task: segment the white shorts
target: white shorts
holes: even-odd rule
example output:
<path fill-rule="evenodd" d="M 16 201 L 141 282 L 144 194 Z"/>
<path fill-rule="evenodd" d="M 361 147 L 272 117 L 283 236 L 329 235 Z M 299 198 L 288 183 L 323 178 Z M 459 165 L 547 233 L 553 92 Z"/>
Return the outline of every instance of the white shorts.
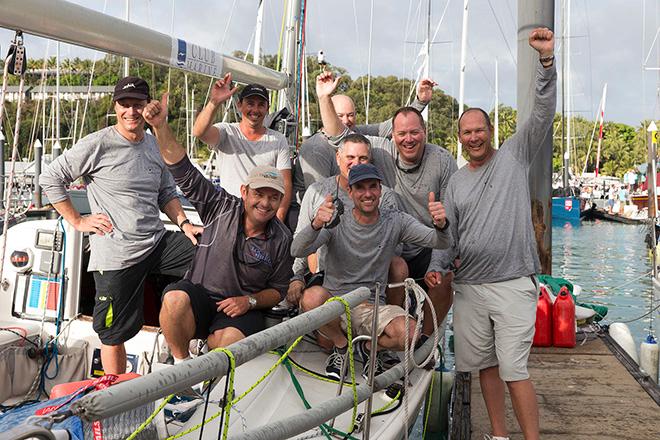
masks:
<path fill-rule="evenodd" d="M 499 365 L 499 375 L 503 381 L 516 381 L 528 379 L 527 363 L 535 330 L 536 308 L 538 295 L 537 285 L 530 276 L 501 282 L 472 285 L 454 283 L 454 329 L 456 364 L 456 370 L 466 372 L 480 370 Z"/>

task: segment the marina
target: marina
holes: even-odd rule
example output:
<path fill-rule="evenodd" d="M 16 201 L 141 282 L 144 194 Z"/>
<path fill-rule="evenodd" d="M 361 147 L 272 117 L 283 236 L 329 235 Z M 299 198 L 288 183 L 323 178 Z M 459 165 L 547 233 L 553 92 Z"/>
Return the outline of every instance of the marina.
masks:
<path fill-rule="evenodd" d="M 328 63 L 322 49 L 314 56 L 308 54 L 307 31 L 312 35 L 322 21 L 305 28 L 313 2 L 291 0 L 277 6 L 283 14 L 277 55 L 263 55 L 263 1 L 258 1 L 256 27 L 245 52 L 205 46 L 193 37 L 177 36 L 173 0 L 170 30 L 129 21 L 130 1 L 126 0 L 124 19 L 85 6 L 84 1 L 8 0 L 0 7 L 0 27 L 15 32 L 5 64 L 0 120 L 2 150 L 2 258 L 0 258 L 0 439 L 188 439 L 276 440 L 287 439 L 471 440 L 491 437 L 491 426 L 477 375 L 454 371 L 454 342 L 445 339 L 446 319 L 436 319 L 431 294 L 421 288 L 425 275 L 412 280 L 414 266 L 406 264 L 406 279 L 387 286 L 405 291 L 401 344 L 388 351 L 390 365 L 384 366 L 375 343 L 368 350 L 366 341 L 394 337 L 377 331 L 378 311 L 371 312 L 368 331 L 353 339 L 350 310 L 374 300 L 377 311 L 386 282 L 363 286 L 307 309 L 301 296 L 288 299 L 295 279 L 287 277 L 289 292 L 279 284 L 227 296 L 223 284 L 219 302 L 205 283 L 204 271 L 188 270 L 184 280 L 202 271 L 198 288 L 204 289 L 210 313 L 237 317 L 222 309 L 227 300 L 246 299 L 247 309 L 263 308 L 265 328 L 218 347 L 217 328 L 200 335 L 193 296 L 187 292 L 188 314 L 167 315 L 169 286 L 182 277 L 173 273 L 147 273 L 137 286 L 145 303 L 134 335 L 115 343 L 102 338 L 120 326 L 118 293 L 100 291 L 104 269 L 93 269 L 103 228 L 82 229 L 80 223 L 65 220 L 58 201 L 42 191 L 61 151 L 70 150 L 86 134 L 125 124 L 119 111 L 128 98 L 140 101 L 122 112 L 136 112 L 140 135 L 154 134 L 155 156 L 165 172 L 181 180 L 169 200 L 182 205 L 174 216 L 160 205 L 159 230 L 182 238 L 199 225 L 197 255 L 204 253 L 206 271 L 247 277 L 248 269 L 270 283 L 273 268 L 292 255 L 298 230 L 286 218 L 286 209 L 280 223 L 279 205 L 292 191 L 304 143 L 323 124 L 328 130 L 328 115 L 346 132 L 354 129 L 341 118 L 339 107 L 326 107 L 338 95 L 362 88 L 363 102 L 353 103 L 353 124 L 357 113 L 365 113 L 358 121 L 377 125 L 378 137 L 392 145 L 392 167 L 382 168 L 361 163 L 356 169 L 375 169 L 365 180 L 387 181 L 380 173 L 391 168 L 400 186 L 400 177 L 415 176 L 434 142 L 454 165 L 474 171 L 497 156 L 493 169 L 508 170 L 499 183 L 524 182 L 505 191 L 484 180 L 484 194 L 508 208 L 501 213 L 474 212 L 492 222 L 502 231 L 511 220 L 509 251 L 491 240 L 500 237 L 496 232 L 473 242 L 449 236 L 466 220 L 456 203 L 446 213 L 439 202 L 450 204 L 442 193 L 449 188 L 414 187 L 417 192 L 401 196 L 406 203 L 422 195 L 433 223 L 425 226 L 436 242 L 481 243 L 452 255 L 451 270 L 460 276 L 461 255 L 497 255 L 502 264 L 554 275 L 543 279 L 536 307 L 536 335 L 543 333 L 550 341 L 534 345 L 528 362 L 540 413 L 540 437 L 549 439 L 657 439 L 660 408 L 658 344 L 654 341 L 660 316 L 660 276 L 656 262 L 657 207 L 647 201 L 656 199 L 657 128 L 651 119 L 633 127 L 604 120 L 606 83 L 589 138 L 590 121 L 575 115 L 573 99 L 581 93 L 571 90 L 571 1 L 518 0 L 517 18 L 508 4 L 487 1 L 512 62 L 506 68 L 517 92 L 516 110 L 499 103 L 498 60 L 494 59 L 494 145 L 489 112 L 493 102 L 471 104 L 484 105 L 484 129 L 468 135 L 457 128 L 468 105 L 465 97 L 467 54 L 477 64 L 489 57 L 468 47 L 468 0 L 463 0 L 458 99 L 437 87 L 433 99 L 421 100 L 419 85 L 432 89 L 438 84 L 425 78 L 432 74 L 431 49 L 451 2 L 446 3 L 434 34 L 431 32 L 432 1 L 417 7 L 426 42 L 405 42 L 422 46 L 416 60 L 383 92 L 384 77 L 375 82 L 371 106 L 371 33 L 374 31 L 370 22 L 368 72 L 365 78 L 351 79 L 341 65 Z M 230 212 L 224 191 L 229 183 L 226 175 L 215 174 L 228 156 L 221 156 L 220 141 L 201 140 L 208 131 L 195 128 L 200 115 L 212 107 L 211 118 L 252 122 L 260 117 L 258 129 L 282 135 L 288 169 L 273 168 L 277 186 L 259 186 L 277 192 L 277 207 L 248 203 L 250 175 L 244 181 L 237 202 Z M 94 211 L 96 184 L 108 178 L 131 190 L 156 171 L 145 165 L 131 175 L 127 166 L 107 175 L 84 172 L 62 185 L 78 214 L 90 220 L 107 214 Z M 339 196 L 342 178 L 347 179 L 353 162 L 341 164 L 343 143 L 330 153 L 339 168 L 331 204 L 336 218 L 327 217 L 315 226 L 321 211 L 317 206 L 309 228 L 327 237 L 349 224 L 339 218 L 365 212 L 357 205 L 346 210 Z M 101 76 L 109 83 L 94 85 L 94 73 L 60 67 L 60 42 L 106 53 Z M 20 72 L 26 62 L 23 33 L 58 42 L 55 67 Z M 387 120 L 395 108 L 409 104 L 419 113 L 419 128 L 408 133 L 394 131 L 394 122 L 372 123 L 382 115 Z M 524 327 L 531 332 L 537 280 L 528 271 L 493 283 L 524 280 Z M 124 56 L 123 76 L 130 74 L 129 61 L 147 83 L 141 94 L 125 97 L 117 67 Z M 505 412 L 511 440 L 523 439 L 507 390 Z M 323 344 L 328 323 L 336 324 L 348 342 L 344 347 L 332 340 L 330 349 Z M 279 225 L 252 235 L 245 231 L 265 210 L 271 216 L 259 225 Z M 257 240 L 282 239 L 275 263 Z M 653 51 L 660 55 L 659 27 L 642 69 L 655 69 Z M 506 16 L 511 38 L 519 40 L 515 58 L 497 15 Z M 331 99 L 322 81 L 333 83 L 331 74 L 348 76 L 339 89 L 335 81 Z M 433 330 L 418 340 L 423 320 L 433 310 Z M 107 359 L 116 360 L 128 373 L 108 374 Z M 314 289 L 315 268 L 304 274 L 306 293 Z M 241 106 L 243 98 L 257 100 L 264 113 Z M 88 86 L 68 84 L 60 88 L 60 72 Z M 213 202 L 224 209 L 215 218 L 203 213 Z M 232 99 L 234 83 L 259 83 L 244 88 Z M 561 78 L 560 106 L 554 100 L 557 74 Z M 418 148 L 422 154 L 408 161 L 402 151 Z M 525 240 L 524 257 L 508 252 Z M 69 114 L 60 120 L 60 99 L 67 101 Z M 390 254 L 390 278 L 400 258 Z M 355 267 L 372 267 L 352 253 Z M 372 140 L 363 156 L 377 163 L 369 149 L 377 146 Z M 236 233 L 226 217 L 238 213 Z M 198 196 L 194 189 L 208 189 L 208 201 Z M 595 160 L 590 155 L 600 123 Z M 257 252 L 257 262 L 246 259 L 243 252 Z M 504 156 L 513 168 L 496 168 Z M 184 177 L 175 173 L 192 158 Z M 85 123 L 88 102 L 94 121 Z M 648 174 L 637 171 L 648 158 Z M 388 248 L 388 239 L 369 248 Z M 243 284 L 230 284 L 228 290 L 243 290 Z M 227 128 L 217 128 L 217 137 L 226 136 Z M 531 383 L 517 375 L 510 382 Z M 120 355 L 109 359 L 108 346 Z M 502 332 L 488 319 L 493 334 Z M 406 137 L 420 138 L 412 147 Z M 212 262 L 226 256 L 225 266 Z M 177 74 L 182 84 L 169 84 Z M 491 157 L 475 155 L 483 148 Z M 610 100 L 618 90 L 610 85 Z M 414 1 L 408 13 L 407 34 Z M 186 179 L 192 173 L 197 185 Z M 347 183 L 349 194 L 357 190 Z"/>

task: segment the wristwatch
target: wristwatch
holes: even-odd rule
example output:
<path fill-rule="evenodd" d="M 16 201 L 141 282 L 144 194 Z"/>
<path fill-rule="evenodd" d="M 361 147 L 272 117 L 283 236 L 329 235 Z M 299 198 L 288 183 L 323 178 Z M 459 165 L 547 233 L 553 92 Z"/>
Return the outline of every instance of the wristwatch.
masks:
<path fill-rule="evenodd" d="M 183 231 L 183 227 L 187 224 L 191 224 L 191 222 L 190 220 L 186 218 L 178 225 L 181 231 Z"/>
<path fill-rule="evenodd" d="M 249 309 L 254 309 L 257 305 L 257 301 L 255 297 L 251 295 L 249 295 L 247 296 L 248 300 Z"/>

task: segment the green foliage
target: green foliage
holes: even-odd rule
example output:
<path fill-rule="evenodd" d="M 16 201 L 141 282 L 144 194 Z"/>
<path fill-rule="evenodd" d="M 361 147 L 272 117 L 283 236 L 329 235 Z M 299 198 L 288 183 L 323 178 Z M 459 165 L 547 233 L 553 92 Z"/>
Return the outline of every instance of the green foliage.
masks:
<path fill-rule="evenodd" d="M 143 77 L 151 84 L 153 97 L 158 98 L 169 88 L 170 95 L 169 120 L 179 141 L 186 145 L 185 90 L 185 77 L 188 83 L 189 99 L 195 94 L 194 111 L 200 111 L 204 104 L 210 85 L 210 78 L 135 60 L 131 60 L 131 74 Z M 606 122 L 600 160 L 601 173 L 621 176 L 635 165 L 646 161 L 646 140 L 645 123 L 635 127 L 615 122 Z M 88 86 L 93 66 L 92 85 L 114 85 L 123 74 L 123 58 L 115 55 L 108 55 L 97 61 L 77 58 L 61 60 L 61 85 Z M 386 76 L 371 78 L 369 110 L 369 122 L 379 122 L 389 119 L 396 109 L 406 104 L 412 87 L 410 79 Z M 111 99 L 108 95 L 100 100 L 90 100 L 86 109 L 84 123 L 75 123 L 76 102 L 61 100 L 61 138 L 71 138 L 75 132 L 77 138 L 115 123 Z M 429 142 L 443 146 L 456 154 L 458 105 L 454 98 L 436 88 L 430 107 L 428 130 Z M 22 108 L 19 148 L 22 157 L 30 157 L 33 140 L 53 137 L 51 118 L 53 114 L 52 100 L 46 102 L 44 127 L 44 102 L 30 99 L 29 94 Z M 337 66 L 327 66 L 337 75 L 342 76 L 338 91 L 351 97 L 355 101 L 358 125 L 366 122 L 366 101 L 367 77 L 352 79 L 345 69 Z M 574 146 L 571 162 L 574 172 L 581 173 L 586 159 L 594 123 L 581 117 L 571 117 Z M 55 85 L 55 57 L 46 60 L 34 59 L 28 60 L 28 69 L 40 73 L 27 75 L 25 88 L 33 93 L 37 91 L 41 82 L 41 71 L 45 69 L 50 72 L 45 78 L 47 85 Z M 307 81 L 310 103 L 309 108 L 313 131 L 320 127 L 320 117 L 315 92 L 315 80 L 321 69 L 314 55 L 307 58 L 308 73 Z M 509 106 L 499 106 L 499 144 L 515 133 L 517 112 Z M 562 167 L 564 137 L 561 125 L 561 117 L 557 115 L 554 122 L 554 146 L 553 169 L 558 172 Z M 6 102 L 3 126 L 8 145 L 12 146 L 16 114 L 16 102 Z M 586 172 L 594 169 L 598 134 L 596 130 L 587 165 Z M 281 61 L 274 55 L 264 55 L 262 65 L 276 69 Z M 208 156 L 209 150 L 198 140 L 196 153 L 203 158 Z M 84 104 L 82 100 L 78 106 L 78 122 L 82 119 Z M 252 56 L 236 51 L 234 57 L 251 60 Z M 18 85 L 18 77 L 9 76 L 9 85 Z M 71 147 L 71 140 L 64 139 L 62 143 L 64 148 Z M 46 150 L 50 151 L 50 142 L 46 141 Z M 494 111 L 489 114 L 494 120 Z"/>

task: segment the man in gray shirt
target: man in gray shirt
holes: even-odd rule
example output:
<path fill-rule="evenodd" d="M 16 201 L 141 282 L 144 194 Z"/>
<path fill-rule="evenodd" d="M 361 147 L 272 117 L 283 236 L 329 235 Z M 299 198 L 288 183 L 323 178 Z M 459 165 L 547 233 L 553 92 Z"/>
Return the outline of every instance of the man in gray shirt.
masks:
<path fill-rule="evenodd" d="M 426 214 L 428 195 L 432 191 L 441 201 L 450 176 L 457 168 L 455 160 L 447 150 L 438 146 L 426 143 L 426 128 L 421 113 L 413 107 L 403 107 L 396 111 L 392 119 L 393 131 L 391 140 L 379 137 L 367 136 L 372 145 L 373 162 L 384 174 L 384 184 L 392 188 L 396 193 L 400 208 L 428 226 L 432 226 Z M 432 254 L 431 249 L 412 245 L 404 245 L 402 256 L 407 262 L 407 272 L 403 276 L 418 279 L 425 278 L 439 324 L 447 314 L 452 302 L 451 274 L 443 278 L 427 270 Z M 330 136 L 331 142 L 338 142 L 350 132 L 337 116 L 331 97 L 338 83 L 329 72 L 323 72 L 317 79 L 316 89 L 325 132 Z M 422 332 L 426 337 L 433 332 L 434 327 L 429 304 L 424 304 L 425 317 Z M 404 293 L 402 288 L 391 290 L 387 295 L 394 304 L 403 304 Z"/>
<path fill-rule="evenodd" d="M 508 387 L 514 410 L 525 439 L 539 439 L 539 421 L 536 395 L 527 370 L 527 363 L 535 328 L 537 289 L 534 277 L 540 270 L 531 216 L 528 176 L 530 165 L 546 136 L 550 136 L 556 105 L 556 70 L 554 66 L 554 35 L 547 28 L 538 28 L 530 33 L 529 44 L 539 54 L 532 114 L 497 151 L 492 146 L 493 128 L 486 112 L 477 108 L 466 110 L 459 120 L 459 137 L 469 157 L 469 163 L 451 177 L 444 200 L 455 246 L 460 262 L 454 280 L 454 327 L 457 371 L 479 371 L 482 392 L 488 411 L 494 439 L 508 439 L 505 423 L 505 382 Z M 433 260 L 431 270 L 445 272 L 449 261 Z"/>
<path fill-rule="evenodd" d="M 117 81 L 113 98 L 117 123 L 85 137 L 46 167 L 41 177 L 41 184 L 54 208 L 78 231 L 90 233 L 91 253 L 88 270 L 93 272 L 96 288 L 93 325 L 102 343 L 101 356 L 105 373 L 119 374 L 125 372 L 126 364 L 125 342 L 137 334 L 143 323 L 143 284 L 148 273 L 159 273 L 182 277 L 194 254 L 195 234 L 202 231 L 187 220 L 176 193 L 175 185 L 160 156 L 156 139 L 144 130 L 145 121 L 141 113 L 149 101 L 149 87 L 145 81 L 136 77 L 127 77 Z M 83 217 L 73 207 L 65 187 L 80 177 L 85 181 L 90 206 L 94 214 Z M 163 211 L 186 235 L 166 231 L 158 214 Z"/>
<path fill-rule="evenodd" d="M 324 228 L 333 218 L 335 208 L 331 196 L 327 196 L 311 224 L 296 233 L 290 250 L 295 257 L 307 256 L 322 246 L 327 246 L 326 269 L 323 286 L 312 286 L 304 292 L 301 304 L 303 310 L 309 310 L 321 305 L 332 296 L 341 295 L 365 285 L 375 294 L 376 283 L 386 286 L 389 266 L 399 243 L 408 243 L 437 248 L 450 247 L 449 235 L 443 231 L 447 226 L 443 205 L 432 198 L 428 201 L 429 216 L 434 227 L 430 228 L 422 224 L 406 213 L 399 211 L 379 209 L 382 176 L 375 166 L 370 164 L 360 164 L 351 168 L 349 175 L 349 194 L 354 204 L 353 209 L 343 214 L 340 223 L 333 229 Z M 412 337 L 412 331 L 405 328 L 405 313 L 400 306 L 386 305 L 379 309 L 378 336 L 378 346 L 385 349 L 402 350 L 406 339 Z M 321 327 L 320 332 L 334 343 L 335 347 L 327 362 L 326 373 L 335 378 L 339 376 L 346 353 L 347 341 L 338 319 Z M 365 304 L 352 309 L 352 326 L 357 334 L 370 334 L 370 316 L 373 306 Z M 369 344 L 358 343 L 356 349 L 359 358 L 367 367 L 368 361 Z M 384 293 L 379 300 L 384 304 Z M 412 346 L 415 341 L 409 341 Z"/>
<path fill-rule="evenodd" d="M 227 73 L 225 77 L 215 82 L 210 93 L 209 101 L 195 120 L 193 133 L 217 152 L 220 171 L 221 185 L 231 194 L 237 197 L 241 197 L 240 188 L 253 167 L 266 165 L 276 167 L 284 177 L 285 187 L 285 194 L 277 213 L 278 218 L 284 222 L 291 201 L 293 192 L 290 153 L 288 144 L 284 135 L 263 125 L 263 121 L 268 113 L 269 97 L 266 88 L 258 84 L 247 85 L 240 92 L 237 106 L 242 116 L 239 123 L 222 123 L 213 124 L 217 111 L 238 89 L 231 87 L 231 73 Z"/>
<path fill-rule="evenodd" d="M 299 204 L 309 186 L 323 178 L 337 175 L 339 171 L 335 158 L 337 148 L 334 144 L 330 143 L 323 128 L 302 143 L 294 167 L 294 191 Z M 356 133 L 366 135 L 386 138 L 392 135 L 392 119 L 376 124 L 356 125 L 356 116 L 355 105 L 352 99 L 346 95 L 338 94 L 331 97 L 338 118 L 347 128 Z M 422 112 L 432 97 L 432 89 L 435 84 L 431 79 L 426 78 L 418 82 L 416 98 L 410 105 Z"/>

